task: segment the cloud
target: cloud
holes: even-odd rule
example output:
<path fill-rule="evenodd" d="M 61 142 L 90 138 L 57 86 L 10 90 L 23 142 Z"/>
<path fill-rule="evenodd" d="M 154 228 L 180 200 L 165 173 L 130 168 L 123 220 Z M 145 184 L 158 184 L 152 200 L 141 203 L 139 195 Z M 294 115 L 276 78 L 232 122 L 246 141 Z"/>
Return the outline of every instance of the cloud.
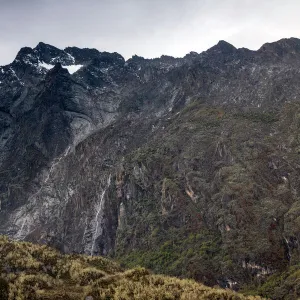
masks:
<path fill-rule="evenodd" d="M 165 54 L 176 56 L 182 56 L 191 51 L 201 52 L 212 46 L 222 39 L 227 41 L 238 47 L 246 47 L 252 49 L 256 49 L 266 42 L 272 41 L 285 37 L 300 37 L 300 18 L 296 15 L 300 10 L 300 0 L 267 0 L 263 1 L 253 0 L 132 0 L 28 0 L 24 1 L 16 0 L 0 0 L 0 65 L 11 62 L 20 48 L 24 46 L 34 46 L 41 41 L 63 48 L 67 46 L 89 47 L 119 53 L 128 58 L 135 54 L 147 57 L 155 57 Z"/>

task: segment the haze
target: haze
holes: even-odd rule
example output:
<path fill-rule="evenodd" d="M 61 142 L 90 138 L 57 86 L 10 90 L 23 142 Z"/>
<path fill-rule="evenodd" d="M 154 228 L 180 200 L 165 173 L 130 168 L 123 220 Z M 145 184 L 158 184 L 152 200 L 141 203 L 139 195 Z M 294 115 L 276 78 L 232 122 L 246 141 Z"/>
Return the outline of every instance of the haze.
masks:
<path fill-rule="evenodd" d="M 237 47 L 245 47 L 251 49 L 258 49 L 263 43 L 273 41 L 286 37 L 300 37 L 300 20 L 299 16 L 300 4 L 299 0 L 184 0 L 88 0 L 84 1 L 68 0 L 0 0 L 0 65 L 8 64 L 12 61 L 21 47 L 27 46 L 34 47 L 41 41 L 62 48 L 69 46 L 96 48 L 102 51 L 117 52 L 121 54 L 127 59 L 135 54 L 149 58 L 161 56 L 163 54 L 179 57 L 191 51 L 201 52 L 214 45 L 220 40 L 225 40 Z"/>

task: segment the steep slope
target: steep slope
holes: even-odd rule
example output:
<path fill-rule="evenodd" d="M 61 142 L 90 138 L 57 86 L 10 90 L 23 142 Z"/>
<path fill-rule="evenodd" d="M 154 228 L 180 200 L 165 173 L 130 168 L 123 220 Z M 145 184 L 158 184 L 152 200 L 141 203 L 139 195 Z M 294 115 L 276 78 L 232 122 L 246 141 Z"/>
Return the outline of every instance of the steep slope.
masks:
<path fill-rule="evenodd" d="M 258 278 L 284 268 L 287 264 L 299 261 L 298 235 L 299 173 L 299 159 L 298 124 L 299 104 L 288 104 L 281 113 L 263 113 L 259 111 L 237 112 L 222 108 L 209 107 L 196 103 L 188 107 L 159 127 L 157 133 L 142 147 L 126 156 L 123 166 L 121 183 L 123 191 L 121 220 L 118 228 L 116 254 L 128 265 L 142 264 L 159 272 L 166 271 L 171 274 L 193 277 L 211 284 L 217 281 L 221 284 L 225 277 L 228 283 L 247 282 L 251 276 Z"/>
<path fill-rule="evenodd" d="M 258 51 L 238 49 L 223 41 L 202 54 L 192 53 L 180 59 L 165 56 L 150 60 L 135 56 L 126 62 L 120 55 L 73 47 L 63 50 L 41 43 L 35 48 L 22 48 L 13 64 L 0 68 L 1 151 L 0 180 L 1 205 L 0 216 L 0 232 L 16 239 L 47 243 L 67 252 L 83 252 L 90 255 L 100 254 L 112 255 L 128 266 L 141 264 L 156 271 L 184 277 L 192 277 L 206 283 L 237 288 L 250 281 L 260 282 L 266 276 L 299 260 L 299 186 L 298 182 L 299 146 L 298 132 L 300 81 L 300 39 L 286 39 L 265 45 Z"/>
<path fill-rule="evenodd" d="M 214 299 L 257 300 L 263 298 L 257 297 L 247 297 L 228 290 L 214 289 L 192 281 L 184 280 L 158 275 L 153 275 L 145 269 L 139 268 L 125 271 L 113 262 L 101 257 L 92 257 L 80 255 L 62 255 L 58 252 L 45 246 L 39 246 L 28 243 L 12 242 L 0 236 L 0 268 L 1 272 L 0 283 L 0 298 L 4 300 L 65 299 L 84 299 L 88 300 L 97 299 L 175 299 Z"/>

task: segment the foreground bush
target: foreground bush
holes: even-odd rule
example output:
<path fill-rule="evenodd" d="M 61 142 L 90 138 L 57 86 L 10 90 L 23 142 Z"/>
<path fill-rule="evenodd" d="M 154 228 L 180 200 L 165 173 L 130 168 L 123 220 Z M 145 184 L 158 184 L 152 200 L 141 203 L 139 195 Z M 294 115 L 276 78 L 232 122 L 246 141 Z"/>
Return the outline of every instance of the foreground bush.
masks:
<path fill-rule="evenodd" d="M 41 246 L 23 242 L 16 242 L 0 236 L 0 268 L 1 272 L 0 283 L 0 300 L 48 300 L 52 299 L 71 300 L 83 299 L 87 300 L 110 299 L 122 300 L 141 299 L 161 299 L 170 300 L 181 299 L 185 300 L 202 299 L 236 300 L 253 299 L 262 299 L 257 296 L 244 296 L 233 291 L 207 287 L 192 280 L 182 280 L 172 277 L 152 274 L 144 268 L 137 268 L 125 271 L 112 261 L 101 257 L 90 257 L 82 255 L 63 255 L 57 251 L 46 246 Z"/>

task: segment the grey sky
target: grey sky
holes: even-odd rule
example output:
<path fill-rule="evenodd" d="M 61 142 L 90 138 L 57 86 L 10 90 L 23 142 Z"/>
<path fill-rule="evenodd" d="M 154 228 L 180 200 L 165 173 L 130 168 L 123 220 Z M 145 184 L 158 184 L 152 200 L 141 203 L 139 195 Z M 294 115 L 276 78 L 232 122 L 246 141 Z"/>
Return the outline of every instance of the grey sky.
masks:
<path fill-rule="evenodd" d="M 69 46 L 96 48 L 102 51 L 118 52 L 126 58 L 136 54 L 146 57 L 155 57 L 165 54 L 175 56 L 182 56 L 191 51 L 201 52 L 212 46 L 222 39 L 227 41 L 238 47 L 246 47 L 252 49 L 256 49 L 266 42 L 274 41 L 284 37 L 300 37 L 300 0 L 79 0 L 0 0 L 0 66 L 12 61 L 20 48 L 24 46 L 35 47 L 39 40 L 62 48 Z"/>

